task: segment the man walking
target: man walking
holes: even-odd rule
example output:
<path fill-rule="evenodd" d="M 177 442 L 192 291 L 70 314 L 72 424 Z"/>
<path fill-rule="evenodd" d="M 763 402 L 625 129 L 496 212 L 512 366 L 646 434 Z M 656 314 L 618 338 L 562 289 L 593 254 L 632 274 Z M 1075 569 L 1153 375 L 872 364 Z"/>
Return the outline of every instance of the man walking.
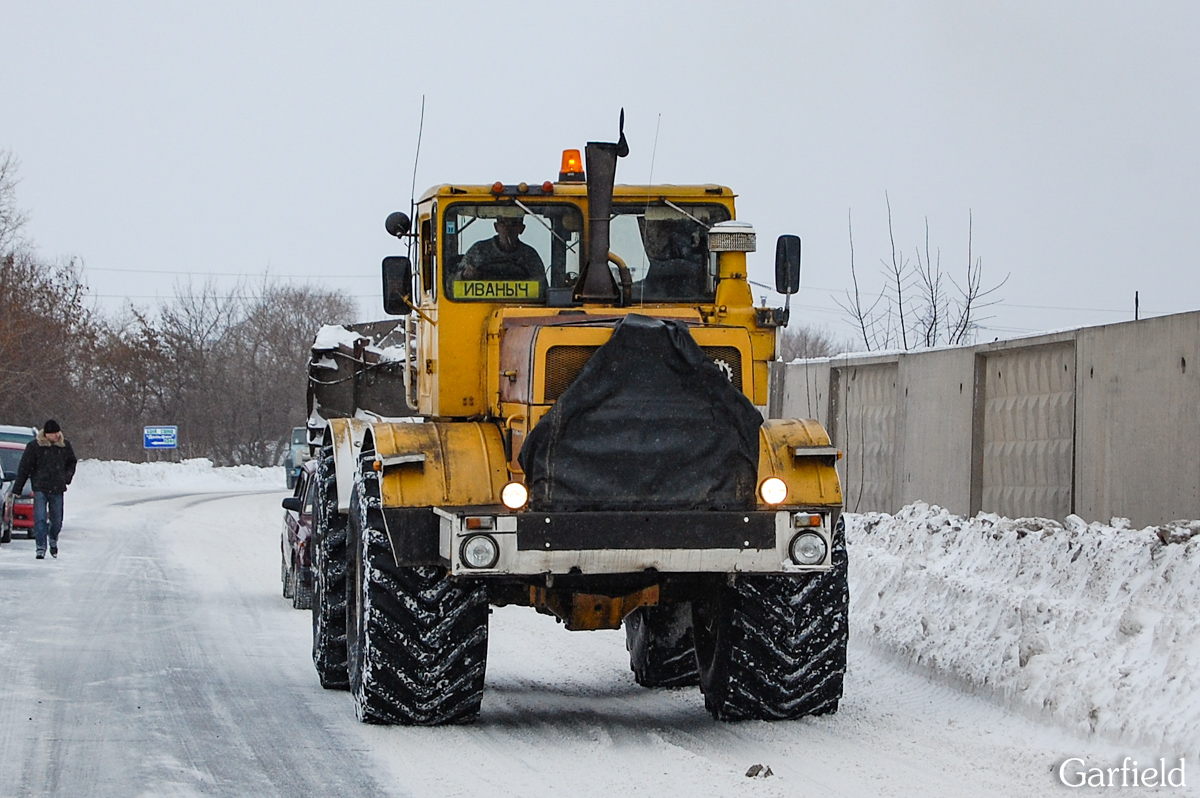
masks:
<path fill-rule="evenodd" d="M 44 559 L 48 543 L 51 556 L 57 558 L 59 534 L 61 530 L 63 514 L 63 495 L 74 476 L 77 460 L 70 443 L 65 439 L 57 421 L 49 418 L 35 438 L 27 444 L 18 467 L 17 477 L 13 487 L 14 495 L 19 495 L 28 479 L 31 483 L 34 499 L 34 528 L 37 559 Z"/>

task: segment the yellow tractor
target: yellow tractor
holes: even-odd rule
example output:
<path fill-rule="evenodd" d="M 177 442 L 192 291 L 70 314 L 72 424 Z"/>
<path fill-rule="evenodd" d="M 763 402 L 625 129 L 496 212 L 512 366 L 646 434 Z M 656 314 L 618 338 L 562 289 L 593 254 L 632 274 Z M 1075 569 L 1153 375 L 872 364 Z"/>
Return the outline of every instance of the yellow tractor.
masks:
<path fill-rule="evenodd" d="M 717 719 L 784 719 L 837 711 L 845 671 L 848 603 L 841 489 L 828 434 L 813 420 L 763 420 L 769 366 L 788 308 L 754 307 L 745 258 L 756 247 L 754 228 L 735 218 L 734 193 L 720 185 L 614 185 L 617 159 L 628 151 L 623 129 L 619 141 L 566 151 L 556 182 L 436 186 L 414 203 L 414 213 L 389 215 L 386 230 L 409 244 L 409 255 L 383 260 L 384 310 L 400 318 L 387 358 L 353 341 L 340 347 L 351 373 L 324 355 L 310 366 L 310 437 L 319 458 L 315 540 L 314 660 L 323 686 L 350 690 L 365 723 L 431 725 L 469 721 L 481 711 L 487 651 L 489 605 L 522 605 L 557 617 L 568 630 L 624 629 L 636 682 L 650 688 L 700 684 L 708 711 Z M 782 235 L 776 247 L 776 289 L 787 296 L 799 290 L 800 240 Z"/>

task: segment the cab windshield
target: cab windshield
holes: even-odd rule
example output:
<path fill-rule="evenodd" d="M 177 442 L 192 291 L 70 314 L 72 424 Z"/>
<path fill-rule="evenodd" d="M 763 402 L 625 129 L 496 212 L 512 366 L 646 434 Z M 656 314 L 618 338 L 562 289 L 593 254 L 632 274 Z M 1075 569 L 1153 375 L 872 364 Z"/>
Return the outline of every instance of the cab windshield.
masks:
<path fill-rule="evenodd" d="M 731 219 L 729 212 L 723 205 L 644 204 L 637 206 L 616 206 L 610 228 L 610 250 L 626 262 L 633 280 L 632 300 L 636 303 L 694 301 L 709 302 L 714 300 L 717 274 L 717 257 L 708 251 L 708 229 L 714 224 Z"/>
<path fill-rule="evenodd" d="M 444 291 L 447 297 L 460 301 L 514 302 L 544 304 L 550 288 L 570 288 L 578 276 L 581 252 L 582 215 L 577 207 L 569 205 L 527 204 L 459 204 L 451 205 L 443 214 L 441 234 Z"/>

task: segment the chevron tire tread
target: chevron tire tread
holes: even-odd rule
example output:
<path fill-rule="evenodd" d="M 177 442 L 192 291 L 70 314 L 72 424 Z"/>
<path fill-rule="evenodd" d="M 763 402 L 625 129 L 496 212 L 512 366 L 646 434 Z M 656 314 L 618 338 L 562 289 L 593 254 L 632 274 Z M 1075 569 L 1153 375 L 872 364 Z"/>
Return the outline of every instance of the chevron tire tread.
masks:
<path fill-rule="evenodd" d="M 361 469 L 356 485 L 357 512 L 351 514 L 351 538 L 358 558 L 353 573 L 356 617 L 349 624 L 351 689 L 361 721 L 378 724 L 435 725 L 470 722 L 479 714 L 484 687 L 489 610 L 486 589 L 482 583 L 450 578 L 445 569 L 437 566 L 397 567 L 382 521 L 376 474 Z"/>
<path fill-rule="evenodd" d="M 693 603 L 693 615 L 702 689 L 708 711 L 718 720 L 788 719 L 836 712 L 842 694 L 848 636 L 848 585 L 844 527 L 839 519 L 833 537 L 832 570 L 795 577 L 769 575 L 740 577 L 733 587 L 724 586 L 711 598 Z"/>
<path fill-rule="evenodd" d="M 699 678 L 692 627 L 691 606 L 686 602 L 637 609 L 625 619 L 627 649 L 630 653 L 630 666 L 639 685 L 650 688 L 667 688 L 693 686 L 699 683 Z"/>
<path fill-rule="evenodd" d="M 313 661 L 323 688 L 330 689 L 350 689 L 347 662 L 346 617 L 347 530 L 346 517 L 337 512 L 337 493 L 332 446 L 324 446 L 321 451 L 317 474 L 318 492 L 315 510 L 314 526 L 312 619 L 313 623 Z"/>

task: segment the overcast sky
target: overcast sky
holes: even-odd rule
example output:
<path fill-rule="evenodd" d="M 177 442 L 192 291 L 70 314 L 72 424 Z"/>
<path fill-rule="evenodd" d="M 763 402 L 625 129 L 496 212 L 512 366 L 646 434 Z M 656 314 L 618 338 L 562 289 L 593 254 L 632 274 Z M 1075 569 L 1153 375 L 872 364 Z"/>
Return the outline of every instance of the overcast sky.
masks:
<path fill-rule="evenodd" d="M 856 266 L 865 285 L 878 291 L 880 258 L 890 257 L 885 196 L 890 197 L 897 245 L 911 258 L 924 241 L 924 219 L 944 267 L 958 277 L 967 263 L 968 214 L 988 285 L 1008 277 L 978 339 L 1132 319 L 1136 290 L 1145 316 L 1200 308 L 1200 123 L 1200 3 L 901 3 L 511 2 L 503 3 L 0 2 L 0 146 L 20 159 L 19 203 L 31 214 L 27 232 L 46 258 L 81 257 L 92 295 L 108 310 L 128 301 L 150 307 L 188 280 L 231 285 L 243 274 L 338 286 L 359 298 L 362 318 L 378 318 L 379 258 L 399 250 L 382 226 L 388 212 L 409 207 L 422 94 L 427 102 L 416 190 L 441 182 L 539 182 L 556 177 L 562 149 L 615 138 L 618 110 L 625 107 L 631 154 L 618 165 L 618 182 L 724 183 L 739 193 L 738 217 L 756 224 L 761 252 L 751 256 L 751 278 L 769 284 L 776 235 L 795 232 L 804 239 L 804 277 L 798 317 L 849 337 L 852 328 L 834 302 L 850 285 L 847 215 L 853 215 Z"/>

